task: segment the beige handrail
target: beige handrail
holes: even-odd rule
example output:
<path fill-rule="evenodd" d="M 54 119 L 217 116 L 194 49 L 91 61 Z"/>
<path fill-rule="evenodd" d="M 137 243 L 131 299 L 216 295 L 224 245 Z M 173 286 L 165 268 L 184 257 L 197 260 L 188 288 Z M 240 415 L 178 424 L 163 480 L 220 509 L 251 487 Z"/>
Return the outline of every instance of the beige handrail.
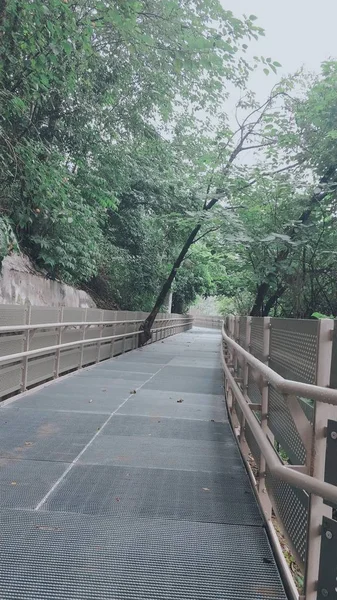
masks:
<path fill-rule="evenodd" d="M 45 329 L 56 329 L 69 327 L 94 326 L 104 326 L 124 324 L 135 324 L 144 322 L 144 318 L 139 320 L 101 321 L 92 321 L 70 322 L 43 323 L 35 324 L 26 324 L 11 326 L 0 326 L 0 334 L 5 333 L 17 332 L 34 330 Z M 167 318 L 163 319 L 157 319 L 161 322 L 169 321 L 170 323 L 176 321 L 181 321 L 181 318 Z"/>
<path fill-rule="evenodd" d="M 223 324 L 222 331 L 222 337 L 226 344 L 235 350 L 236 354 L 244 360 L 255 369 L 277 390 L 284 394 L 292 394 L 311 399 L 314 399 L 324 403 L 337 405 L 337 390 L 291 380 L 285 379 L 244 349 L 236 342 L 227 335 Z"/>
<path fill-rule="evenodd" d="M 306 491 L 306 492 L 315 494 L 333 503 L 337 503 L 337 487 L 306 474 L 293 470 L 289 467 L 281 464 L 267 437 L 260 427 L 259 423 L 250 408 L 225 361 L 222 346 L 221 349 L 221 358 L 226 377 L 228 380 L 238 403 L 247 423 L 264 458 L 272 476 L 276 477 L 288 483 L 293 486 Z M 224 338 L 227 343 L 227 336 L 225 333 Z M 258 361 L 263 367 L 266 366 Z"/>
<path fill-rule="evenodd" d="M 18 361 L 22 358 L 29 358 L 40 355 L 53 353 L 54 351 L 58 350 L 87 345 L 100 344 L 114 340 L 122 339 L 138 335 L 142 332 L 138 330 L 131 332 L 96 338 L 80 340 L 58 344 L 52 346 L 40 348 L 3 356 L 0 357 L 0 364 L 4 364 Z M 151 333 L 155 333 L 163 330 L 170 329 L 171 325 L 168 326 L 155 328 L 151 330 Z M 186 320 L 180 325 L 184 326 L 193 322 L 193 320 Z M 134 321 L 123 321 L 120 323 L 134 323 Z M 89 325 L 90 323 L 85 322 L 80 325 Z M 63 323 L 62 326 L 69 325 L 73 325 Z M 175 327 L 180 327 L 178 323 Z M 31 328 L 36 329 L 33 325 Z M 181 319 L 173 319 L 177 321 Z"/>

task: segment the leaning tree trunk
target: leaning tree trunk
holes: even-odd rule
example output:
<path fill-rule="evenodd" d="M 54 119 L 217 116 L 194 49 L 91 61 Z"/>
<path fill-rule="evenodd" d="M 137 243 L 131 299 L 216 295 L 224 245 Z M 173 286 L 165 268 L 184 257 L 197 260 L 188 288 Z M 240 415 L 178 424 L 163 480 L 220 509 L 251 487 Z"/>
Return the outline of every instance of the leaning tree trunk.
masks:
<path fill-rule="evenodd" d="M 174 263 L 171 271 L 162 288 L 150 313 L 141 326 L 141 333 L 139 336 L 139 346 L 144 346 L 151 337 L 151 330 L 161 307 L 162 306 L 174 280 L 177 272 L 187 253 L 194 241 L 202 225 L 198 223 L 192 231 L 186 241 L 179 255 Z"/>

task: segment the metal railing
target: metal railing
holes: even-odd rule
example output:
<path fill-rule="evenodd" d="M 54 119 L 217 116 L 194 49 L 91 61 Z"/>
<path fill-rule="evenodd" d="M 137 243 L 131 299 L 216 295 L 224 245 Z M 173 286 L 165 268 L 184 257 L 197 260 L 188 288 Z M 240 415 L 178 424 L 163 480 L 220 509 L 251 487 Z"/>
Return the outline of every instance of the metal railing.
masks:
<path fill-rule="evenodd" d="M 333 518 L 337 504 L 337 389 L 329 389 L 333 357 L 337 356 L 333 348 L 335 322 L 329 319 L 318 321 L 241 317 L 228 317 L 222 331 L 222 360 L 225 376 L 226 399 L 233 425 L 237 429 L 240 448 L 249 468 L 251 457 L 255 460 L 256 491 L 269 526 L 273 512 L 276 516 L 291 550 L 304 575 L 304 599 L 311 600 L 329 597 L 337 598 L 337 521 Z M 295 586 L 290 586 L 291 594 L 296 597 Z M 333 571 L 331 576 L 331 556 L 334 556 Z"/>
<path fill-rule="evenodd" d="M 36 385 L 58 377 L 64 374 L 118 355 L 137 347 L 140 333 L 140 325 L 148 313 L 104 311 L 96 309 L 58 309 L 50 307 L 30 307 L 3 305 L 0 308 L 0 399 L 6 398 Z M 188 316 L 159 314 L 152 330 L 151 343 L 191 328 L 194 320 Z"/>
<path fill-rule="evenodd" d="M 223 317 L 218 316 L 198 315 L 194 315 L 194 325 L 198 327 L 201 327 L 217 329 L 221 329 L 223 321 Z"/>

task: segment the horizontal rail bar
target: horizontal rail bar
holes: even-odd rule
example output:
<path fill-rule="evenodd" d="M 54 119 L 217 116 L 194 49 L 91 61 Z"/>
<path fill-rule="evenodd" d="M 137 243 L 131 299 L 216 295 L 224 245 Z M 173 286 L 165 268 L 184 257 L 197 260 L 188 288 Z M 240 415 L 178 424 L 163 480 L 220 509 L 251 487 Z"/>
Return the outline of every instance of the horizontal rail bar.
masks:
<path fill-rule="evenodd" d="M 0 326 L 0 333 L 28 331 L 30 330 L 43 329 L 54 329 L 66 327 L 94 326 L 104 326 L 120 324 L 132 324 L 143 323 L 145 319 L 138 320 L 132 320 L 110 321 L 96 321 L 66 322 L 30 324 L 17 325 L 13 326 Z M 158 319 L 159 322 L 166 322 L 182 321 L 178 317 L 173 319 Z"/>
<path fill-rule="evenodd" d="M 281 464 L 277 455 L 271 445 L 269 440 L 262 430 L 257 420 L 251 410 L 225 361 L 222 346 L 221 348 L 221 358 L 226 377 L 228 380 L 238 403 L 250 428 L 250 429 L 272 475 L 288 483 L 293 486 L 306 491 L 308 493 L 312 493 L 333 503 L 337 503 L 337 487 L 306 474 L 293 470 L 285 465 Z"/>
<path fill-rule="evenodd" d="M 29 358 L 45 354 L 50 354 L 57 350 L 59 350 L 87 345 L 93 345 L 99 343 L 101 344 L 109 341 L 123 339 L 137 335 L 142 333 L 141 329 L 133 332 L 117 334 L 115 335 L 76 341 L 41 348 L 22 352 L 0 357 L 0 364 L 6 364 L 18 361 L 22 358 Z M 171 325 L 168 326 L 155 328 L 150 331 L 153 333 L 171 328 Z M 176 325 L 176 327 L 184 326 L 194 322 L 191 320 Z"/>
<path fill-rule="evenodd" d="M 262 374 L 269 383 L 277 390 L 284 394 L 293 394 L 311 399 L 317 400 L 324 403 L 337 405 L 337 390 L 286 379 L 274 371 L 243 348 L 226 334 L 223 325 L 222 332 L 222 338 L 228 345 L 250 365 Z"/>

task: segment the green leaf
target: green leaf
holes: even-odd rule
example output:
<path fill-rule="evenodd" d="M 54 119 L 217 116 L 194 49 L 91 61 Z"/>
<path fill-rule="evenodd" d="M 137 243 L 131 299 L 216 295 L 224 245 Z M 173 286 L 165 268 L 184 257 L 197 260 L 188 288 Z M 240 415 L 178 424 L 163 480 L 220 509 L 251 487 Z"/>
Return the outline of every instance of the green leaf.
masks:
<path fill-rule="evenodd" d="M 269 69 L 265 68 L 264 67 L 263 72 L 267 75 L 269 75 L 270 72 Z"/>

